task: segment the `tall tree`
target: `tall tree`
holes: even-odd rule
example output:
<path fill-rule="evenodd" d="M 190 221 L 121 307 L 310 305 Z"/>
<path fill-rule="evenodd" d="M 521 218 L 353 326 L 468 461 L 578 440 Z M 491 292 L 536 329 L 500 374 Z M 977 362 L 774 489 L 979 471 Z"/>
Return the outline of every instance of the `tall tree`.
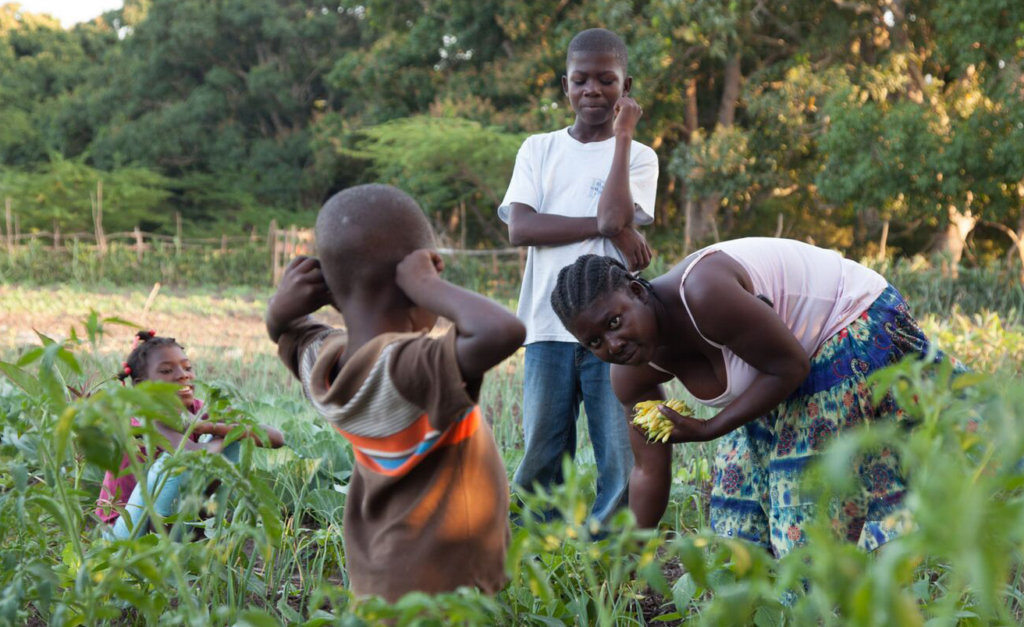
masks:
<path fill-rule="evenodd" d="M 122 68 L 108 68 L 107 93 L 121 95 L 122 100 L 89 148 L 92 161 L 100 167 L 114 167 L 121 163 L 144 164 L 183 181 L 183 208 L 192 214 L 198 210 L 189 194 L 191 177 L 249 193 L 252 202 L 295 207 L 319 200 L 326 183 L 300 176 L 312 159 L 309 126 L 317 112 L 327 106 L 330 95 L 323 78 L 343 48 L 359 43 L 356 19 L 339 4 L 304 0 L 151 0 L 147 6 L 136 6 L 135 22 L 122 45 Z"/>
<path fill-rule="evenodd" d="M 524 138 L 522 134 L 506 133 L 469 120 L 418 116 L 400 119 L 362 130 L 357 149 L 347 151 L 353 156 L 371 161 L 375 176 L 407 190 L 418 199 L 434 223 L 436 232 L 443 234 L 449 242 L 457 242 L 464 248 L 470 241 L 500 247 L 507 237 L 505 230 L 497 226 L 493 215 L 504 194 L 517 149 Z"/>
<path fill-rule="evenodd" d="M 1024 5 L 1000 1 L 984 4 L 961 2 L 915 4 L 912 12 L 903 0 L 872 3 L 836 3 L 844 10 L 873 25 L 870 37 L 859 40 L 864 66 L 848 71 L 850 86 L 835 92 L 826 109 L 830 119 L 829 135 L 823 140 L 826 165 L 817 178 L 823 196 L 835 202 L 850 203 L 860 212 L 877 211 L 914 223 L 932 225 L 938 232 L 933 249 L 946 255 L 953 274 L 964 253 L 967 239 L 984 214 L 1005 218 L 1020 208 L 1021 161 L 1004 143 L 1019 138 L 1015 126 L 1023 99 L 1020 80 L 1024 55 Z M 998 35 L 989 38 L 986 33 L 995 24 Z"/>
<path fill-rule="evenodd" d="M 46 162 L 52 151 L 63 151 L 64 143 L 56 128 L 64 96 L 85 82 L 91 67 L 100 62 L 107 50 L 116 44 L 116 36 L 111 29 L 98 24 L 86 24 L 69 31 L 62 28 L 54 18 L 25 12 L 16 2 L 0 5 L 0 120 L 0 164 L 23 168 Z"/>

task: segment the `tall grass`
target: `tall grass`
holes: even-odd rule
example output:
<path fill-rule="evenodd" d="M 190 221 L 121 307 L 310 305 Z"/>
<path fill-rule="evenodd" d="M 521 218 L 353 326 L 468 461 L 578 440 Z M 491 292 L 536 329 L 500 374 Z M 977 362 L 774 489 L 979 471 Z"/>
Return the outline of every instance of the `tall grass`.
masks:
<path fill-rule="evenodd" d="M 160 284 L 187 289 L 203 289 L 243 286 L 259 289 L 268 289 L 271 276 L 270 254 L 266 244 L 256 241 L 234 245 L 225 251 L 216 246 L 180 248 L 169 242 L 155 242 L 139 257 L 132 245 L 113 242 L 105 256 L 99 257 L 94 246 L 81 244 L 71 239 L 56 249 L 38 240 L 32 240 L 28 245 L 0 253 L 0 284 L 47 285 L 131 286 Z M 1013 263 L 995 262 L 982 266 L 963 266 L 956 279 L 944 275 L 938 267 L 923 257 L 861 261 L 880 272 L 904 294 L 918 315 L 931 313 L 943 316 L 955 309 L 969 315 L 993 310 L 1017 322 L 1024 313 L 1024 289 L 1019 280 L 1019 271 Z M 478 292 L 485 293 L 506 304 L 513 305 L 518 296 L 522 268 L 519 256 L 454 254 L 447 257 L 445 277 L 452 282 Z M 679 260 L 676 256 L 655 255 L 643 275 L 649 278 L 663 273 Z"/>
<path fill-rule="evenodd" d="M 898 394 L 917 425 L 914 429 L 860 431 L 838 438 L 811 479 L 824 509 L 846 487 L 851 458 L 882 441 L 896 448 L 913 471 L 905 536 L 876 554 L 867 554 L 833 537 L 824 519 L 810 531 L 811 542 L 780 561 L 744 542 L 716 537 L 707 530 L 707 463 L 714 444 L 676 446 L 671 507 L 658 530 L 637 530 L 628 511 L 620 513 L 603 539 L 594 540 L 586 516 L 592 497 L 593 475 L 585 455 L 566 467 L 567 482 L 549 493 L 520 496 L 529 509 L 553 507 L 563 515 L 550 523 L 526 517 L 514 529 L 508 561 L 509 585 L 493 599 L 467 589 L 433 597 L 413 593 L 394 605 L 352 598 L 348 591 L 340 529 L 352 459 L 347 447 L 317 417 L 277 360 L 260 327 L 266 292 L 160 292 L 147 311 L 169 332 L 185 336 L 212 413 L 281 427 L 289 446 L 272 452 L 248 446 L 238 466 L 199 452 L 182 456 L 198 478 L 186 494 L 184 513 L 153 534 L 129 541 L 105 541 L 92 511 L 103 472 L 141 441 L 155 445 L 154 420 L 174 421 L 174 391 L 156 386 L 125 388 L 111 380 L 132 331 L 88 311 L 118 312 L 130 320 L 145 307 L 148 289 L 95 294 L 73 289 L 5 288 L 0 327 L 20 315 L 54 324 L 42 337 L 0 345 L 0 568 L 0 625 L 298 624 L 491 625 L 794 624 L 1014 624 L 1022 621 L 1024 521 L 1022 486 L 1024 392 L 1018 367 L 1022 328 L 1003 313 L 927 319 L 943 348 L 967 351 L 979 374 L 954 380 L 946 370 L 925 372 L 916 361 L 886 372 L 881 383 Z M 480 400 L 511 473 L 521 455 L 521 355 L 515 355 L 487 374 Z M 175 543 L 175 530 L 187 528 L 196 540 Z M 132 432 L 123 417 L 141 416 L 145 426 Z M 77 321 L 57 317 L 63 308 L 80 312 Z M 210 495 L 200 488 L 215 479 L 221 486 Z M 668 394 L 684 395 L 675 383 Z"/>
<path fill-rule="evenodd" d="M 270 281 L 270 254 L 265 244 L 257 242 L 236 245 L 225 251 L 215 247 L 203 248 L 178 248 L 168 242 L 154 242 L 140 257 L 132 246 L 113 242 L 104 256 L 98 255 L 94 247 L 80 244 L 76 241 L 65 242 L 57 249 L 34 239 L 28 245 L 0 254 L 0 283 L 15 283 L 41 285 L 69 283 L 99 286 L 150 284 L 160 282 L 167 285 L 192 286 L 267 285 Z"/>
<path fill-rule="evenodd" d="M 970 315 L 992 311 L 997 312 L 1006 320 L 1020 324 L 1024 310 L 1024 287 L 1019 280 L 1019 272 L 1012 264 L 994 263 L 981 267 L 963 267 L 955 279 L 944 274 L 920 256 L 908 259 L 888 260 L 882 263 L 866 262 L 884 276 L 903 293 L 916 315 L 931 314 L 945 316 L 954 310 Z"/>
<path fill-rule="evenodd" d="M 823 509 L 848 486 L 851 458 L 883 441 L 897 449 L 914 473 L 905 536 L 875 555 L 863 553 L 831 535 L 826 518 L 810 529 L 810 543 L 780 561 L 741 541 L 714 537 L 684 496 L 661 530 L 637 530 L 628 511 L 618 514 L 605 538 L 597 541 L 586 519 L 593 477 L 588 470 L 566 462 L 566 483 L 547 493 L 521 496 L 527 508 L 554 507 L 562 516 L 549 523 L 526 517 L 514 530 L 508 561 L 509 585 L 493 599 L 467 589 L 433 597 L 413 593 L 394 605 L 352 598 L 347 591 L 340 527 L 352 459 L 335 434 L 315 420 L 303 402 L 287 394 L 250 401 L 254 390 L 208 386 L 202 391 L 214 415 L 275 417 L 288 435 L 288 449 L 266 452 L 247 447 L 238 466 L 202 453 L 184 454 L 180 460 L 206 481 L 192 481 L 182 516 L 166 520 L 172 527 L 138 539 L 114 542 L 103 539 L 91 513 L 102 469 L 114 467 L 140 436 L 149 447 L 156 443 L 153 420 L 175 421 L 174 387 L 102 385 L 86 398 L 70 397 L 66 391 L 96 366 L 90 342 L 44 343 L 15 362 L 3 362 L 3 439 L 0 445 L 1 621 L 5 624 L 319 624 L 642 625 L 648 622 L 700 624 L 832 624 L 855 625 L 947 623 L 969 618 L 976 624 L 1011 624 L 1021 619 L 1019 579 L 1024 523 L 1021 464 L 1024 446 L 1017 419 L 1024 410 L 1024 389 L 987 374 L 954 379 L 949 369 L 927 372 L 919 361 L 885 372 L 884 387 L 894 390 L 918 427 L 861 431 L 836 440 L 812 478 Z M 514 418 L 503 396 L 515 383 L 497 380 L 484 396 L 503 439 L 514 431 L 504 423 Z M 172 537 L 202 510 L 207 516 L 186 543 Z M 116 416 L 138 415 L 146 426 L 132 430 Z M 699 500 L 699 471 L 684 482 Z M 217 479 L 221 487 L 209 496 L 198 487 Z"/>

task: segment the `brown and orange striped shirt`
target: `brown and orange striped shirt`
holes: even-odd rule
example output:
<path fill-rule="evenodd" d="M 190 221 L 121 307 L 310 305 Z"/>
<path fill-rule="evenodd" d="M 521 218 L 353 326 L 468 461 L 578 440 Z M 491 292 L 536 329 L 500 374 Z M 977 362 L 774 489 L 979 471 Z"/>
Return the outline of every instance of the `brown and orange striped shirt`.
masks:
<path fill-rule="evenodd" d="M 359 349 L 337 369 L 347 341 L 344 332 L 309 321 L 279 339 L 279 356 L 302 383 L 307 396 L 326 421 L 352 444 L 356 462 L 347 494 L 343 533 L 349 579 L 356 595 L 378 595 L 392 602 L 409 591 L 436 593 L 471 585 L 493 595 L 507 582 L 504 567 L 509 538 L 509 491 L 507 475 L 491 431 L 476 402 L 468 393 L 456 360 L 454 328 L 441 338 L 422 334 L 383 334 Z"/>

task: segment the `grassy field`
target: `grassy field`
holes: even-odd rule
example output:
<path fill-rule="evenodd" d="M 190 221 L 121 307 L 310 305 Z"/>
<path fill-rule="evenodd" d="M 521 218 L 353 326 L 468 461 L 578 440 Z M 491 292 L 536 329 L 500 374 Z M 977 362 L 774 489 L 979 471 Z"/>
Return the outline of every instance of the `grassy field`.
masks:
<path fill-rule="evenodd" d="M 394 606 L 352 599 L 347 593 L 340 525 L 351 458 L 341 438 L 321 425 L 267 341 L 261 317 L 270 292 L 240 287 L 200 293 L 146 287 L 88 291 L 70 287 L 34 288 L 0 285 L 0 410 L 0 564 L 0 624 L 304 624 L 642 625 L 663 624 L 1011 624 L 1024 618 L 1021 574 L 1024 524 L 1022 440 L 1024 333 L 1014 314 L 981 313 L 922 316 L 927 332 L 982 374 L 955 383 L 942 372 L 924 376 L 913 365 L 893 373 L 892 383 L 920 423 L 913 433 L 867 432 L 839 439 L 816 476 L 823 505 L 842 486 L 851 455 L 884 437 L 897 442 L 915 477 L 907 536 L 878 555 L 865 555 L 817 528 L 808 546 L 779 561 L 742 542 L 715 538 L 706 529 L 709 445 L 676 446 L 672 505 L 658 532 L 636 530 L 627 512 L 614 522 L 616 531 L 599 542 L 590 541 L 584 516 L 592 496 L 592 457 L 584 436 L 566 485 L 550 494 L 526 497 L 529 505 L 558 507 L 564 519 L 544 524 L 530 520 L 514 530 L 508 565 L 510 585 L 493 599 L 468 591 L 433 597 L 410 595 Z M 194 362 L 204 395 L 215 411 L 239 410 L 254 421 L 276 425 L 287 433 L 288 447 L 276 451 L 248 450 L 238 468 L 206 455 L 188 458 L 197 472 L 222 481 L 214 497 L 194 494 L 189 508 L 208 512 L 197 542 L 177 543 L 164 532 L 120 544 L 101 541 L 91 514 L 104 459 L 117 457 L 134 439 L 118 416 L 160 416 L 167 390 L 142 395 L 111 381 L 135 331 L 120 319 L 179 338 Z M 521 353 L 489 372 L 480 398 L 511 473 L 521 454 Z M 77 400 L 64 385 L 90 394 Z M 323 313 L 326 322 L 341 323 L 338 314 Z"/>

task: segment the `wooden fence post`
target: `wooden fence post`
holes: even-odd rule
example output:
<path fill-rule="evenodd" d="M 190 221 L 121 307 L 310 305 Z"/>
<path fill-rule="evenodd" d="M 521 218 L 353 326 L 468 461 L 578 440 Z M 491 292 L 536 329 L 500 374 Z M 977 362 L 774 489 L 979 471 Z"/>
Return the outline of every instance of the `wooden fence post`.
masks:
<path fill-rule="evenodd" d="M 270 277 L 272 286 L 276 286 L 278 281 L 278 257 L 277 234 L 278 229 L 276 219 L 272 219 L 268 228 L 267 244 L 269 249 L 271 265 Z"/>
<path fill-rule="evenodd" d="M 95 236 L 98 251 L 98 255 L 101 259 L 106 253 L 107 249 L 107 243 L 102 223 L 103 219 L 102 210 L 103 191 L 102 180 L 97 180 L 97 186 L 96 197 L 93 206 L 93 216 Z"/>
<path fill-rule="evenodd" d="M 135 239 L 135 244 L 137 260 L 140 264 L 143 259 L 143 239 L 141 231 L 138 225 L 136 225 L 133 231 Z"/>
<path fill-rule="evenodd" d="M 7 249 L 9 253 L 13 251 L 14 241 L 12 229 L 12 211 L 11 198 L 6 196 L 5 203 L 5 214 L 6 236 L 6 241 Z"/>
<path fill-rule="evenodd" d="M 53 250 L 55 251 L 59 249 L 60 245 L 60 229 L 58 221 L 54 218 L 53 225 Z"/>
<path fill-rule="evenodd" d="M 175 212 L 176 228 L 176 233 L 174 242 L 175 248 L 175 256 L 180 257 L 182 245 L 182 226 L 181 213 L 178 211 Z"/>
<path fill-rule="evenodd" d="M 463 199 L 459 204 L 460 234 L 460 248 L 464 251 L 466 248 L 467 235 L 466 212 L 466 205 Z"/>

